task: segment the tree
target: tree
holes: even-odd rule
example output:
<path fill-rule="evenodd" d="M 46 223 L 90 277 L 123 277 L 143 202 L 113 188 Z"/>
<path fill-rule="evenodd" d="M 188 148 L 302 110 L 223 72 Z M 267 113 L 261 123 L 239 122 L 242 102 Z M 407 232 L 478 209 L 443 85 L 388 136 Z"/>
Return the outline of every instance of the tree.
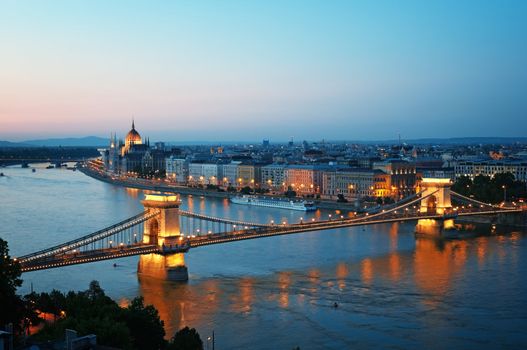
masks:
<path fill-rule="evenodd" d="M 132 336 L 132 340 L 133 344 L 136 349 L 154 350 L 162 348 L 165 344 L 164 335 L 165 337 L 164 324 L 160 318 L 157 310 L 151 305 L 144 306 L 144 299 L 141 297 L 136 297 L 125 310 L 124 319 Z"/>
<path fill-rule="evenodd" d="M 240 193 L 245 194 L 251 194 L 252 192 L 252 191 L 251 187 L 247 186 L 246 186 L 242 188 L 241 187 Z"/>
<path fill-rule="evenodd" d="M 26 315 L 26 310 L 24 302 L 16 293 L 17 288 L 21 286 L 22 282 L 20 278 L 21 274 L 20 266 L 18 262 L 9 256 L 8 243 L 0 238 L 0 305 L 1 309 L 0 316 L 0 328 L 10 323 L 12 323 L 17 332 L 21 330 L 21 324 Z"/>
<path fill-rule="evenodd" d="M 472 180 L 467 176 L 460 176 L 452 186 L 452 190 L 465 196 L 469 196 L 471 192 L 471 188 L 473 184 Z"/>
<path fill-rule="evenodd" d="M 88 290 L 81 292 L 69 292 L 65 295 L 58 291 L 54 291 L 50 294 L 46 293 L 36 296 L 32 294 L 31 299 L 35 300 L 35 307 L 42 309 L 40 303 L 47 304 L 52 311 L 58 309 L 61 316 L 55 323 L 46 326 L 35 336 L 35 340 L 54 340 L 63 336 L 65 329 L 75 329 L 81 336 L 95 333 L 99 344 L 126 349 L 163 349 L 165 345 L 163 323 L 160 319 L 157 310 L 151 305 L 145 306 L 142 298 L 135 298 L 127 308 L 122 308 L 113 300 L 106 295 L 97 281 L 92 281 Z"/>
<path fill-rule="evenodd" d="M 344 197 L 344 195 L 343 194 L 339 194 L 337 195 L 338 199 L 337 197 L 337 202 L 341 203 L 345 203 L 349 201 Z"/>
<path fill-rule="evenodd" d="M 286 192 L 284 192 L 284 195 L 289 198 L 293 198 L 296 197 L 297 193 L 293 190 L 292 186 L 288 186 L 288 188 Z"/>
<path fill-rule="evenodd" d="M 466 196 L 475 198 L 486 203 L 499 203 L 503 201 L 506 193 L 507 201 L 513 201 L 518 199 L 527 197 L 527 189 L 525 183 L 515 180 L 514 175 L 508 172 L 506 173 L 497 173 L 492 178 L 481 174 L 475 177 L 473 182 L 469 178 L 464 176 L 457 179 L 453 185 L 452 190 Z"/>
<path fill-rule="evenodd" d="M 169 350 L 203 350 L 203 343 L 198 333 L 195 328 L 189 329 L 189 327 L 185 327 L 178 331 L 171 340 L 167 348 Z"/>

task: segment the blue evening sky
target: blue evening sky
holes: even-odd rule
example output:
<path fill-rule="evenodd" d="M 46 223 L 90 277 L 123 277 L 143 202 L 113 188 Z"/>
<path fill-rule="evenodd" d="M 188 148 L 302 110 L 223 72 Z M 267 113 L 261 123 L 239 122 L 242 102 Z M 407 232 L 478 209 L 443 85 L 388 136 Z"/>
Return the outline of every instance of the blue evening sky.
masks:
<path fill-rule="evenodd" d="M 527 1 L 433 1 L 219 1 L 18 1 L 0 0 L 0 139 L 17 140 L 28 138 L 98 135 L 105 136 L 114 131 L 123 136 L 134 116 L 139 132 L 154 139 L 175 140 L 286 140 L 293 136 L 297 139 L 394 139 L 399 132 L 405 138 L 475 136 L 524 136 L 527 123 Z"/>

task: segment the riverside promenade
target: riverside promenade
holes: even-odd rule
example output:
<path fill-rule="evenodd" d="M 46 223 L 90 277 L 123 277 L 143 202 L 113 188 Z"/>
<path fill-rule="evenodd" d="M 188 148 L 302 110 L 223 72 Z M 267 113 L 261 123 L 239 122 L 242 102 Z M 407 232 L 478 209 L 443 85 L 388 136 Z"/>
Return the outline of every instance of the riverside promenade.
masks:
<path fill-rule="evenodd" d="M 238 192 L 222 192 L 215 190 L 177 185 L 166 182 L 163 180 L 151 180 L 120 177 L 112 176 L 91 167 L 88 164 L 84 163 L 78 166 L 78 169 L 86 175 L 101 181 L 120 186 L 144 190 L 165 192 L 186 195 L 200 196 L 218 198 L 229 198 L 238 194 Z M 321 209 L 351 211 L 360 211 L 353 203 L 339 203 L 335 201 L 315 199 L 314 201 L 317 207 Z M 286 196 L 266 195 L 266 197 L 283 199 Z"/>

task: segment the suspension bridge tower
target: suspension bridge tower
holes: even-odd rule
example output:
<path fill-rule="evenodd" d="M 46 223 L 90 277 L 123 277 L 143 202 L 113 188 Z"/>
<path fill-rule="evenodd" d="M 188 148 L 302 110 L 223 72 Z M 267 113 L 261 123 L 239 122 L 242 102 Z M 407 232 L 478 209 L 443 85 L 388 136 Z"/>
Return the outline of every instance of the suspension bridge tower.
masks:
<path fill-rule="evenodd" d="M 147 220 L 144 227 L 143 242 L 145 244 L 156 245 L 160 247 L 160 253 L 153 253 L 140 256 L 138 267 L 138 273 L 155 278 L 173 281 L 184 281 L 188 280 L 188 270 L 185 265 L 183 253 L 173 253 L 164 248 L 171 247 L 175 247 L 181 243 L 181 235 L 179 221 L 179 207 L 181 202 L 179 196 L 175 194 L 148 194 L 142 202 L 145 209 L 158 210 L 159 214 Z"/>
<path fill-rule="evenodd" d="M 421 234 L 425 234 L 440 235 L 444 229 L 449 229 L 453 228 L 454 223 L 452 218 L 448 218 L 447 216 L 452 210 L 450 192 L 450 188 L 452 184 L 451 180 L 447 178 L 423 178 L 420 184 L 421 195 L 420 212 L 429 214 L 430 215 L 442 215 L 444 218 L 436 219 L 419 219 L 416 228 L 416 233 Z"/>

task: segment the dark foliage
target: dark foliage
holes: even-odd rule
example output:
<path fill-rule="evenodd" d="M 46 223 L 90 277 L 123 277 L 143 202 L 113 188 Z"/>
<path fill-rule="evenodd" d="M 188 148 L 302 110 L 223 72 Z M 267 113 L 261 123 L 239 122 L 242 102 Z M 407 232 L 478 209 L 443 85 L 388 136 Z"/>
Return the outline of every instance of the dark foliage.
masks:
<path fill-rule="evenodd" d="M 189 327 L 185 327 L 178 331 L 171 340 L 168 345 L 167 350 L 203 350 L 203 343 L 198 333 L 194 328 L 189 329 Z"/>
<path fill-rule="evenodd" d="M 514 201 L 527 198 L 527 188 L 525 183 L 515 180 L 513 174 L 509 173 L 500 173 L 491 178 L 491 177 L 483 175 L 476 176 L 473 181 L 468 177 L 463 176 L 457 179 L 453 185 L 452 190 L 468 197 L 470 197 L 486 203 L 498 203 L 503 202 L 505 195 L 507 201 Z"/>

